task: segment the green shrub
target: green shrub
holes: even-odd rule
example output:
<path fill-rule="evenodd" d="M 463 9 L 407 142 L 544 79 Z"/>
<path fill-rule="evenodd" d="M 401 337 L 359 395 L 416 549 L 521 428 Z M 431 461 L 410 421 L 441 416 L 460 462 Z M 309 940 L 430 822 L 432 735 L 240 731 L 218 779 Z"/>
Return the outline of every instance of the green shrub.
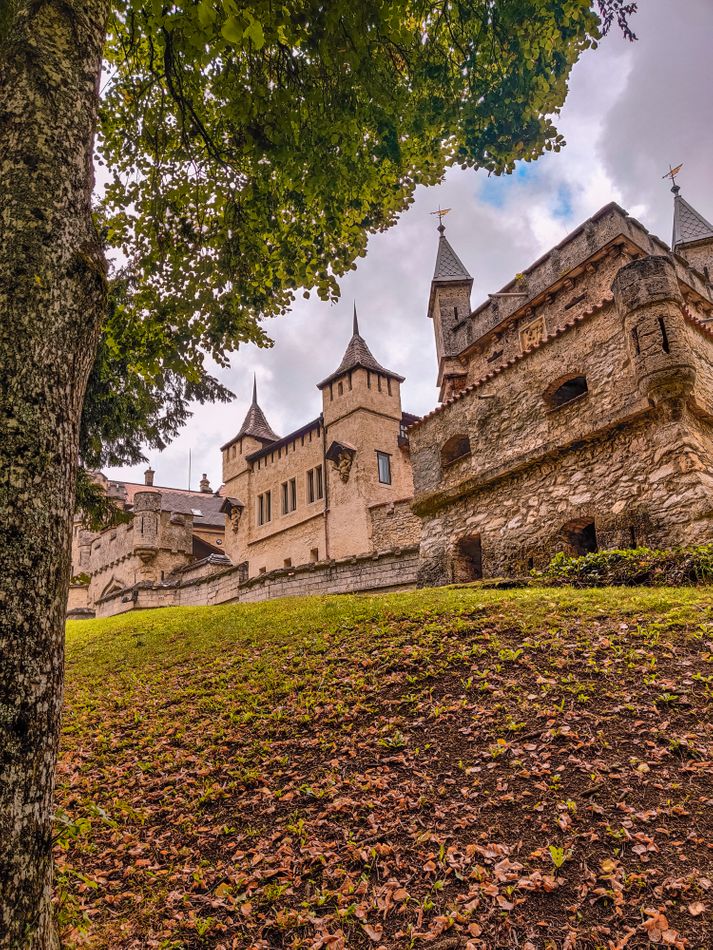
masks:
<path fill-rule="evenodd" d="M 530 572 L 538 581 L 557 586 L 569 585 L 577 587 L 621 586 L 675 586 L 713 583 L 713 544 L 662 550 L 655 550 L 643 547 L 626 550 L 608 550 L 577 557 L 568 556 L 562 552 L 555 555 L 544 570 Z"/>

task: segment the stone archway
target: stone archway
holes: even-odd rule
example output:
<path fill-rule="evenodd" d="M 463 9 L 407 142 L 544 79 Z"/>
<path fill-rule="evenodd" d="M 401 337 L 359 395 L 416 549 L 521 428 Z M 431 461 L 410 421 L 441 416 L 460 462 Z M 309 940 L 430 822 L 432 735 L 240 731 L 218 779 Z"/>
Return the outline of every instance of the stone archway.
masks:
<path fill-rule="evenodd" d="M 112 577 L 112 578 L 102 591 L 99 600 L 120 592 L 125 589 L 125 585 L 120 582 L 116 578 Z"/>
<path fill-rule="evenodd" d="M 482 547 L 480 535 L 463 536 L 457 541 L 453 551 L 452 574 L 454 583 L 467 583 L 482 579 L 483 575 L 482 568 Z"/>
<path fill-rule="evenodd" d="M 566 545 L 567 553 L 577 557 L 598 551 L 598 544 L 595 521 L 590 518 L 582 518 L 569 521 L 563 527 L 561 533 L 562 538 Z"/>

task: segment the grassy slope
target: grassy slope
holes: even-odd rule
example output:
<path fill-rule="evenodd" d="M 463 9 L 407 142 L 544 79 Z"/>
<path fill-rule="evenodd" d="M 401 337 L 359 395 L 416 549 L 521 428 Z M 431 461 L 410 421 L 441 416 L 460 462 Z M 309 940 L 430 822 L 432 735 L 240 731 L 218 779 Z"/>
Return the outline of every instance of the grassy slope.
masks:
<path fill-rule="evenodd" d="M 60 904 L 67 945 L 112 948 L 434 947 L 607 948 L 713 947 L 713 789 L 712 784 L 713 608 L 706 590 L 486 591 L 468 588 L 371 597 L 314 598 L 235 607 L 170 609 L 69 625 L 67 707 L 58 793 L 64 824 L 58 852 Z"/>

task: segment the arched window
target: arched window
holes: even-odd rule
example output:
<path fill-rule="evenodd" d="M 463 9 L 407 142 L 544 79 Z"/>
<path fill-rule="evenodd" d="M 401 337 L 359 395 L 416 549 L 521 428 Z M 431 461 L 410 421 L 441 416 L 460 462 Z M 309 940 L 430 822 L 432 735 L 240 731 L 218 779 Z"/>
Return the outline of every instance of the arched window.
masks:
<path fill-rule="evenodd" d="M 588 387 L 585 375 L 577 375 L 571 374 L 565 377 L 561 377 L 549 386 L 543 395 L 546 403 L 552 409 L 561 407 L 588 393 Z"/>
<path fill-rule="evenodd" d="M 458 434 L 448 439 L 443 446 L 441 450 L 441 461 L 444 466 L 470 455 L 471 451 L 470 441 L 468 435 L 462 434 Z"/>

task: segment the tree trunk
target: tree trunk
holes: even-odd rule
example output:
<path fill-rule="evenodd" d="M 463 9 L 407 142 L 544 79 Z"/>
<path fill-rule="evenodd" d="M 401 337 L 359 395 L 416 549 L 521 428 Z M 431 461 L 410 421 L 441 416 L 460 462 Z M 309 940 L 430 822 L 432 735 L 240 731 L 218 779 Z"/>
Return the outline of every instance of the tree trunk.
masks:
<path fill-rule="evenodd" d="M 44 950 L 58 946 L 52 918 L 52 803 L 63 685 L 64 619 L 70 571 L 70 539 L 82 403 L 105 306 L 106 266 L 91 216 L 93 150 L 101 59 L 109 0 L 0 0 L 0 948 Z"/>

